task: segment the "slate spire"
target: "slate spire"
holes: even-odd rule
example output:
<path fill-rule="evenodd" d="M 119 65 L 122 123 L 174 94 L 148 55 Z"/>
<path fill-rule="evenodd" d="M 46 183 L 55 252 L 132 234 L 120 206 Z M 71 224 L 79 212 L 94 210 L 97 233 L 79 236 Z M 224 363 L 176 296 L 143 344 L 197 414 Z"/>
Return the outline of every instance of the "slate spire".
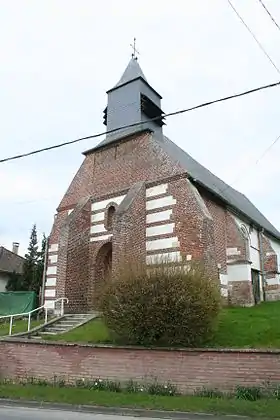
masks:
<path fill-rule="evenodd" d="M 147 80 L 138 62 L 137 58 L 133 57 L 132 57 L 119 81 L 111 90 L 119 87 L 125 84 L 138 78 L 142 78 L 143 80 L 147 82 Z"/>
<path fill-rule="evenodd" d="M 106 138 L 96 147 L 102 147 L 135 133 L 139 132 L 148 131 L 152 132 L 158 137 L 162 137 L 162 127 L 164 123 L 163 111 L 161 109 L 161 96 L 152 87 L 148 82 L 139 64 L 134 53 L 118 83 L 114 87 L 107 91 L 108 99 L 108 103 L 104 113 L 104 123 L 107 127 L 107 131 Z M 134 126 L 117 130 L 121 127 L 134 124 Z M 116 130 L 113 132 L 109 131 Z"/>

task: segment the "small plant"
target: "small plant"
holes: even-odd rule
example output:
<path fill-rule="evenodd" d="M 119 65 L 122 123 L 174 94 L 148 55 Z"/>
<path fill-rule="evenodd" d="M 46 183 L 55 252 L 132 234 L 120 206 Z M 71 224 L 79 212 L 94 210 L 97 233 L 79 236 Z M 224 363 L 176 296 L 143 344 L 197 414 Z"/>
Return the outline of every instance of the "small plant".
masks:
<path fill-rule="evenodd" d="M 221 398 L 225 395 L 222 392 L 215 388 L 210 388 L 204 387 L 195 391 L 195 395 L 200 397 L 213 398 Z"/>
<path fill-rule="evenodd" d="M 61 378 L 57 380 L 56 386 L 60 388 L 62 388 L 66 387 L 66 382 L 64 378 Z"/>
<path fill-rule="evenodd" d="M 77 379 L 75 382 L 75 387 L 80 388 L 86 388 L 86 384 L 85 379 Z"/>
<path fill-rule="evenodd" d="M 241 399 L 249 401 L 255 401 L 261 398 L 262 396 L 261 388 L 259 387 L 251 387 L 237 386 L 235 391 L 235 395 L 236 399 Z"/>
<path fill-rule="evenodd" d="M 276 400 L 280 400 L 280 386 L 278 385 L 275 389 L 273 395 Z"/>
<path fill-rule="evenodd" d="M 136 393 L 141 392 L 141 389 L 143 389 L 138 383 L 132 380 L 130 380 L 125 384 L 124 388 L 125 392 L 132 393 Z"/>
<path fill-rule="evenodd" d="M 110 381 L 106 381 L 105 386 L 106 384 L 106 390 L 113 392 L 120 392 L 122 391 L 120 382 Z"/>
<path fill-rule="evenodd" d="M 156 381 L 150 384 L 149 384 L 145 387 L 148 393 L 152 395 L 171 396 L 178 395 L 178 393 L 177 388 L 173 385 L 169 383 L 164 385 L 161 384 Z"/>
<path fill-rule="evenodd" d="M 39 387 L 40 386 L 45 387 L 49 385 L 47 381 L 43 379 L 38 379 L 36 383 Z"/>
<path fill-rule="evenodd" d="M 97 379 L 92 381 L 91 384 L 92 384 L 90 388 L 90 389 L 102 391 L 102 390 L 106 390 L 106 382 L 108 381 L 105 381 L 100 378 Z"/>

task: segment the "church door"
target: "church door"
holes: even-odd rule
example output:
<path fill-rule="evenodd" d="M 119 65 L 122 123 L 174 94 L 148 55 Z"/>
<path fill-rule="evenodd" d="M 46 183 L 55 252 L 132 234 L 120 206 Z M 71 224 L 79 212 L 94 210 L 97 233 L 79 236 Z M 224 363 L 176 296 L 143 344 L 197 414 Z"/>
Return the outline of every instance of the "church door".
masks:
<path fill-rule="evenodd" d="M 251 275 L 253 292 L 254 300 L 255 304 L 257 304 L 259 303 L 261 299 L 260 280 L 260 276 L 258 271 L 252 269 L 251 271 Z"/>

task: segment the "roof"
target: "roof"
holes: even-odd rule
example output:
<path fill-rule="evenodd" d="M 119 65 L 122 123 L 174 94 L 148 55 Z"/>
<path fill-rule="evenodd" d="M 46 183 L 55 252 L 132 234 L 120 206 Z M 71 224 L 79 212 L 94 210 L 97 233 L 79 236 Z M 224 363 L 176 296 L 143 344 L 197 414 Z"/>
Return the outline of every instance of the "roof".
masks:
<path fill-rule="evenodd" d="M 1 246 L 0 249 L 0 272 L 4 272 L 11 273 L 15 272 L 21 274 L 23 271 L 23 266 L 25 259 L 22 257 L 12 252 Z"/>
<path fill-rule="evenodd" d="M 138 63 L 137 59 L 133 58 L 131 58 L 121 78 L 117 84 L 110 90 L 115 89 L 127 83 L 140 77 L 141 78 L 145 81 L 147 82 L 146 78 L 139 64 Z"/>
<path fill-rule="evenodd" d="M 236 211 L 244 215 L 258 226 L 262 228 L 276 238 L 280 240 L 280 233 L 266 218 L 252 203 L 246 196 L 231 187 L 220 179 L 199 163 L 183 150 L 174 143 L 168 138 L 164 136 L 162 140 L 158 140 L 160 143 L 163 149 L 171 158 L 179 163 L 186 171 L 194 182 L 204 187 L 223 201 Z"/>

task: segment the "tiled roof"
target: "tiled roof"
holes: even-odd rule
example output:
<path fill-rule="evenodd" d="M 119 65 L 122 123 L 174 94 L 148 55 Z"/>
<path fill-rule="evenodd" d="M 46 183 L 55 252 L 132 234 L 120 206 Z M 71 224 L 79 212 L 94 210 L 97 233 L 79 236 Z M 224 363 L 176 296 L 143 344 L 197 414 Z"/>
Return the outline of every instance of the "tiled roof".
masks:
<path fill-rule="evenodd" d="M 0 249 L 0 272 L 4 272 L 11 273 L 15 271 L 17 273 L 21 274 L 23 271 L 24 258 L 12 252 L 1 246 Z"/>

